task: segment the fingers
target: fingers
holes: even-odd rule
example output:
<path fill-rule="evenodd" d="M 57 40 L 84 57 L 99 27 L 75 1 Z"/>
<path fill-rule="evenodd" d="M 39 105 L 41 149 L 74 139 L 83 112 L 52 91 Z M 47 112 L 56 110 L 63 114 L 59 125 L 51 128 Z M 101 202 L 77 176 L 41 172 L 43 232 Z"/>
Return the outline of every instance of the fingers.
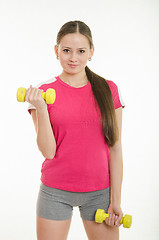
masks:
<path fill-rule="evenodd" d="M 110 212 L 108 219 L 107 217 L 105 221 L 107 225 L 111 226 L 115 226 L 115 221 L 116 217 L 115 214 L 111 213 Z"/>
<path fill-rule="evenodd" d="M 115 221 L 115 226 L 117 227 L 121 226 L 121 223 L 120 222 L 123 216 L 123 215 L 122 211 L 117 218 L 117 215 Z"/>
<path fill-rule="evenodd" d="M 30 86 L 27 90 L 26 92 L 25 101 L 29 102 L 29 98 L 32 87 L 32 85 L 30 85 Z"/>
<path fill-rule="evenodd" d="M 27 90 L 25 100 L 29 102 L 29 103 L 33 103 L 32 102 L 35 96 L 35 88 L 31 87 L 33 86 L 31 84 L 30 86 Z"/>
<path fill-rule="evenodd" d="M 45 110 L 47 109 L 47 105 L 45 101 L 42 97 L 42 92 L 44 91 L 38 88 L 33 88 L 31 84 L 26 93 L 25 101 L 26 101 L 33 105 L 36 109 L 37 110 L 42 111 L 40 110 Z"/>
<path fill-rule="evenodd" d="M 106 224 L 110 225 L 108 226 L 113 226 L 117 227 L 121 226 L 121 223 L 120 222 L 123 216 L 122 210 L 121 209 L 119 205 L 117 204 L 110 203 L 109 207 L 107 211 L 109 215 L 109 217 L 105 219 Z"/>
<path fill-rule="evenodd" d="M 106 218 L 105 223 L 110 226 L 113 227 L 113 226 L 118 227 L 120 227 L 122 224 L 120 222 L 123 216 L 122 212 L 119 216 L 119 217 L 113 213 L 110 213 L 108 218 Z"/>
<path fill-rule="evenodd" d="M 42 92 L 44 91 L 37 88 L 33 88 L 31 84 L 30 86 L 27 90 L 25 100 L 26 101 L 33 104 L 37 102 L 37 101 L 42 99 Z"/>

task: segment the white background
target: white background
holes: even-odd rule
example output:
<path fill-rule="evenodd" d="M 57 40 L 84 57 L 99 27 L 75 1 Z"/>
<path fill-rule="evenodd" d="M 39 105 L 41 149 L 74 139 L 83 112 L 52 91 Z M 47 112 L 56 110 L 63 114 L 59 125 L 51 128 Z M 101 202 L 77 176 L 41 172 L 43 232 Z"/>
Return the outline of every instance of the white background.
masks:
<path fill-rule="evenodd" d="M 115 82 L 120 89 L 126 106 L 123 111 L 123 130 L 122 135 L 124 171 L 122 193 L 122 212 L 133 215 L 133 223 L 130 229 L 120 228 L 120 239 L 125 240 L 144 239 L 159 240 L 159 192 L 159 182 L 158 171 L 159 165 L 158 140 L 159 120 L 158 109 L 159 99 L 158 95 L 159 65 L 159 0 L 101 0 L 97 1 L 87 0 L 74 1 L 32 0 L 0 0 L 0 62 L 1 109 L 0 126 L 1 140 L 0 175 L 0 239 L 7 240 L 29 240 L 36 239 L 36 219 L 35 215 L 36 201 L 39 189 L 41 164 L 44 160 L 36 145 L 36 135 L 31 117 L 27 111 L 27 103 L 20 103 L 16 101 L 16 92 L 18 87 L 24 87 L 28 88 L 30 84 L 34 85 L 47 80 L 61 73 L 62 69 L 54 54 L 54 48 L 57 32 L 64 23 L 71 20 L 80 20 L 85 22 L 92 31 L 95 48 L 95 53 L 92 61 L 87 64 L 93 71 L 106 78 Z M 79 213 L 78 208 L 75 207 L 68 240 L 87 240 Z"/>

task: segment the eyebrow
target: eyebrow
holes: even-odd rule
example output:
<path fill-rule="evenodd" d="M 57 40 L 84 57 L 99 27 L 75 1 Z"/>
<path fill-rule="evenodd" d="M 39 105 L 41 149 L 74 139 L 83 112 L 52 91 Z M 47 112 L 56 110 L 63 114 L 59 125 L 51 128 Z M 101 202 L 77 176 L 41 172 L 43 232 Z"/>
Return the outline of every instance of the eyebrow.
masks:
<path fill-rule="evenodd" d="M 71 49 L 70 47 L 62 46 L 62 48 L 66 48 Z M 77 48 L 80 49 L 88 49 L 84 47 L 82 48 Z"/>

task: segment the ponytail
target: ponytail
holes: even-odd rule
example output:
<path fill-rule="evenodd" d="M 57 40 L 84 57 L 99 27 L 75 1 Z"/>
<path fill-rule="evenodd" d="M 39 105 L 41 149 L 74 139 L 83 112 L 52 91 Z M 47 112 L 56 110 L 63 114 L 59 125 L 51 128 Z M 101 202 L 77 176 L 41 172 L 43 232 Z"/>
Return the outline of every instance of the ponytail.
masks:
<path fill-rule="evenodd" d="M 109 86 L 106 80 L 93 72 L 86 66 L 85 70 L 87 77 L 91 84 L 93 94 L 98 105 L 101 113 L 101 122 L 103 131 L 105 138 L 105 144 L 106 142 L 109 146 L 113 146 L 118 138 L 118 130 L 115 112 L 112 96 Z"/>

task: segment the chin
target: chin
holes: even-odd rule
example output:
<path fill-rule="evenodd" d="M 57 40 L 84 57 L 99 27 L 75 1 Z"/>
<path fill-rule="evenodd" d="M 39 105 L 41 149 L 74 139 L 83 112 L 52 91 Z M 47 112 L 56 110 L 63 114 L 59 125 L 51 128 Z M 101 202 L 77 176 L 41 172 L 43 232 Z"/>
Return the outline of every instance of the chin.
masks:
<path fill-rule="evenodd" d="M 69 69 L 64 69 L 65 72 L 69 74 L 76 74 L 81 72 L 80 70 L 79 72 L 79 68 L 78 70 L 76 69 L 69 70 L 71 69 L 67 70 Z"/>

